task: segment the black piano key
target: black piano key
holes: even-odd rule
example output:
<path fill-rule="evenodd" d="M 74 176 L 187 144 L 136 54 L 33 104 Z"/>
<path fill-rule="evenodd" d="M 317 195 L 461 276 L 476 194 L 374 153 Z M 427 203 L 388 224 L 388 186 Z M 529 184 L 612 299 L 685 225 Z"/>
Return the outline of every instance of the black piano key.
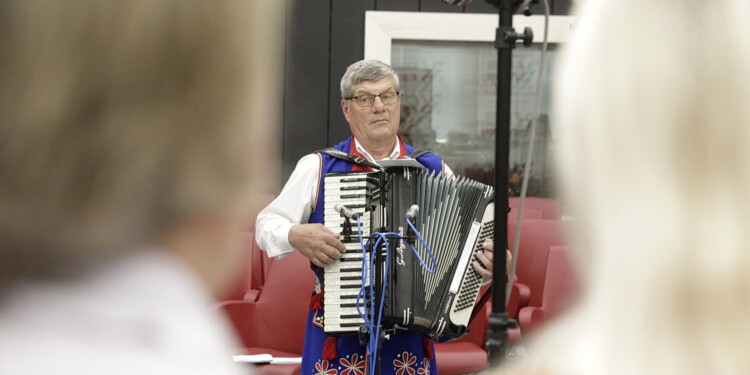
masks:
<path fill-rule="evenodd" d="M 342 199 L 358 199 L 365 198 L 368 196 L 365 194 L 344 194 L 339 197 Z"/>
<path fill-rule="evenodd" d="M 362 270 L 362 268 L 343 268 L 338 271 L 340 272 L 361 272 Z"/>

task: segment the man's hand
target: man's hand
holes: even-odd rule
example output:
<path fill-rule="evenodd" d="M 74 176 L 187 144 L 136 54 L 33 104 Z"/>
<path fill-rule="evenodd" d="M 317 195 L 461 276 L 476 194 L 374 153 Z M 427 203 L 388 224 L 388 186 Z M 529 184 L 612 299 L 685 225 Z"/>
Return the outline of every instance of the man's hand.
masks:
<path fill-rule="evenodd" d="M 477 251 L 477 261 L 473 261 L 473 266 L 476 272 L 486 278 L 492 278 L 494 247 L 494 243 L 490 240 L 486 240 L 483 245 L 484 251 Z M 506 250 L 506 274 L 510 272 L 512 256 L 509 250 Z"/>
<path fill-rule="evenodd" d="M 345 250 L 343 243 L 339 240 L 339 236 L 331 231 L 321 224 L 299 224 L 293 226 L 290 230 L 288 235 L 289 243 L 301 253 L 309 259 L 314 264 L 320 267 L 325 267 L 330 264 L 339 259 Z"/>

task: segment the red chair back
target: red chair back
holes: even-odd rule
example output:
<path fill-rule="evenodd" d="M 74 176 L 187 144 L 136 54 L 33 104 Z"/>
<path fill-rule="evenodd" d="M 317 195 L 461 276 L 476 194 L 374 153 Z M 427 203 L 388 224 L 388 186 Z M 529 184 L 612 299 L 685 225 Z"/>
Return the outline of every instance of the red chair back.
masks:
<path fill-rule="evenodd" d="M 560 206 L 559 201 L 550 198 L 526 197 L 524 204 L 524 220 L 529 219 L 537 219 L 560 220 Z M 509 197 L 509 206 L 511 207 L 511 211 L 509 214 L 509 219 L 516 222 L 517 215 L 517 211 L 520 205 L 520 197 Z"/>
<path fill-rule="evenodd" d="M 254 260 L 252 259 L 254 255 L 252 248 L 255 242 L 254 237 L 254 233 L 251 232 L 242 234 L 243 245 L 247 252 L 245 259 L 246 263 L 244 266 L 240 267 L 234 281 L 226 294 L 225 294 L 219 298 L 220 301 L 227 300 L 243 300 L 245 295 L 252 284 L 252 279 L 254 276 L 254 272 L 252 271 Z"/>
<path fill-rule="evenodd" d="M 549 252 L 548 263 L 545 279 L 545 288 L 543 294 L 541 306 L 528 306 L 521 309 L 519 313 L 519 321 L 521 329 L 524 335 L 538 329 L 570 306 L 577 295 L 579 289 L 579 285 L 574 270 L 568 257 L 570 249 L 565 246 L 552 246 Z"/>
<path fill-rule="evenodd" d="M 296 251 L 282 259 L 274 261 L 270 267 L 266 281 L 256 303 L 256 316 L 259 326 L 255 332 L 258 336 L 256 342 L 263 343 L 263 346 L 294 353 L 302 353 L 308 308 L 310 297 L 314 287 L 314 274 L 310 269 L 309 260 Z"/>
<path fill-rule="evenodd" d="M 517 281 L 528 286 L 530 290 L 529 306 L 541 306 L 550 247 L 564 244 L 562 232 L 562 222 L 555 220 L 524 220 L 522 224 L 516 271 Z M 508 222 L 508 231 L 509 247 L 513 245 L 517 222 Z"/>
<path fill-rule="evenodd" d="M 542 307 L 551 315 L 555 315 L 567 308 L 575 297 L 578 289 L 578 282 L 569 257 L 570 248 L 566 246 L 553 246 L 550 249 L 545 280 L 545 287 L 542 302 Z"/>

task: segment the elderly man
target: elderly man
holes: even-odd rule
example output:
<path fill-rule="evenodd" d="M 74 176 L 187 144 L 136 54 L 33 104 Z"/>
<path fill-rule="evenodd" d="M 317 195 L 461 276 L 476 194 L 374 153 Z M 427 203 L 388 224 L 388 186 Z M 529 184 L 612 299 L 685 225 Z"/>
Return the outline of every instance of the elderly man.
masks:
<path fill-rule="evenodd" d="M 341 108 L 353 135 L 333 148 L 366 161 L 365 165 L 334 157 L 325 153 L 312 153 L 301 159 L 278 197 L 258 215 L 256 227 L 258 245 L 273 257 L 283 257 L 296 249 L 310 260 L 315 267 L 318 281 L 316 287 L 317 295 L 324 289 L 321 269 L 340 258 L 345 248 L 338 236 L 323 226 L 323 177 L 330 172 L 361 171 L 371 170 L 366 164 L 405 157 L 416 150 L 405 143 L 398 134 L 400 115 L 399 77 L 389 65 L 376 60 L 363 60 L 349 66 L 341 81 Z M 322 309 L 311 309 L 308 319 L 301 374 L 308 375 L 341 369 L 365 370 L 365 348 L 360 345 L 357 336 L 347 336 L 336 339 L 326 338 L 323 332 Z M 405 366 L 427 373 L 435 374 L 436 368 L 432 341 L 425 336 L 413 333 L 400 333 L 385 341 L 381 350 L 382 374 L 391 374 Z M 438 155 L 426 153 L 415 158 L 429 170 L 449 176 L 453 173 Z M 475 263 L 474 267 L 483 277 L 491 278 L 492 248 L 489 243 L 485 253 L 478 253 L 477 258 L 483 264 Z"/>

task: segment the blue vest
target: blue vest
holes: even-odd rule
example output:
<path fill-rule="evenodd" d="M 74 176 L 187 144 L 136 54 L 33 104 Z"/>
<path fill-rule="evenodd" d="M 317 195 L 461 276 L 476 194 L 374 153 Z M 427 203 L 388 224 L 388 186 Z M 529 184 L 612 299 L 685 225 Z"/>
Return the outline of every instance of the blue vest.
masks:
<path fill-rule="evenodd" d="M 337 352 L 337 358 L 325 361 L 321 358 L 327 338 L 318 322 L 322 322 L 322 310 L 309 309 L 308 315 L 301 368 L 301 375 L 316 375 L 320 374 L 341 375 L 359 375 L 365 372 L 365 348 L 361 346 L 357 336 L 340 336 L 333 345 Z M 416 333 L 407 332 L 394 335 L 383 344 L 381 355 L 381 375 L 437 374 L 437 365 L 434 357 L 427 359 L 427 348 L 434 353 L 433 342 Z M 351 171 L 354 166 L 351 162 L 333 157 L 321 152 L 322 158 L 321 181 L 318 188 L 318 198 L 315 208 L 310 217 L 308 223 L 323 223 L 323 213 L 325 205 L 323 179 L 326 173 Z M 432 153 L 426 153 L 416 159 L 432 172 L 442 173 L 443 163 L 442 158 Z M 348 154 L 351 149 L 352 137 L 333 147 Z M 310 263 L 320 281 L 324 281 L 322 269 Z M 416 149 L 404 143 L 407 154 L 411 154 Z"/>
<path fill-rule="evenodd" d="M 311 213 L 308 223 L 323 223 L 323 209 L 325 204 L 324 199 L 324 189 L 323 178 L 327 173 L 336 172 L 342 172 L 351 171 L 355 164 L 348 161 L 333 157 L 325 153 L 321 153 L 322 157 L 321 182 L 318 187 L 318 198 L 315 206 L 315 210 Z M 432 172 L 442 173 L 443 163 L 442 158 L 435 154 L 429 152 L 415 159 Z M 349 154 L 353 137 L 349 137 L 348 139 L 332 147 Z M 416 149 L 411 146 L 404 143 L 407 154 L 411 154 Z"/>

